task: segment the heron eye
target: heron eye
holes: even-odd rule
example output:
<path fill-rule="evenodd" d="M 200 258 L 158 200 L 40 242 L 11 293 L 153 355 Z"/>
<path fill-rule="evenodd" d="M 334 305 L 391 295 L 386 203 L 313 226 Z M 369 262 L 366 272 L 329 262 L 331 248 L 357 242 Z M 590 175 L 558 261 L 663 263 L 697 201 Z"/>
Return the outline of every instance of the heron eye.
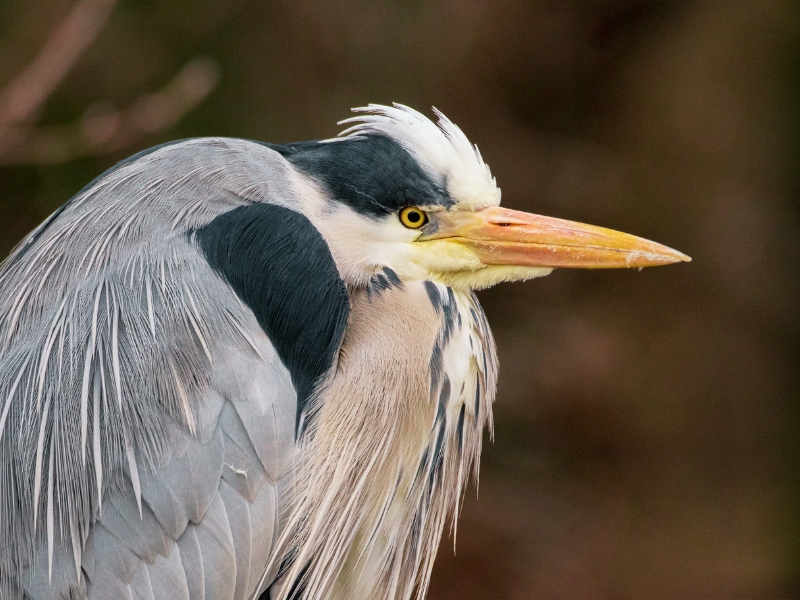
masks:
<path fill-rule="evenodd" d="M 417 229 L 425 225 L 428 221 L 426 213 L 420 209 L 415 207 L 405 207 L 400 211 L 399 216 L 401 223 L 406 227 L 412 229 Z"/>

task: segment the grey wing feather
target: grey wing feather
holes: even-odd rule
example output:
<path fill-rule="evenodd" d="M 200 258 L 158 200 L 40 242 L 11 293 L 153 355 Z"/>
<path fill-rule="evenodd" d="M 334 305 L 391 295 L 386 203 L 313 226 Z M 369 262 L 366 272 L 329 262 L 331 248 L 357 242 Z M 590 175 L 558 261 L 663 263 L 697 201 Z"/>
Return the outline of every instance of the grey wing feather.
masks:
<path fill-rule="evenodd" d="M 220 415 L 220 423 L 224 436 L 224 448 L 225 454 L 222 477 L 229 485 L 250 502 L 254 501 L 259 490 L 267 475 L 265 470 L 252 444 L 245 428 L 236 410 L 229 403 Z"/>
<path fill-rule="evenodd" d="M 256 589 L 263 578 L 264 582 L 260 588 L 264 588 L 272 583 L 276 576 L 280 561 L 275 561 L 271 572 L 265 574 L 272 551 L 277 543 L 279 528 L 279 518 L 280 514 L 277 487 L 267 483 L 262 487 L 254 501 L 248 505 L 251 521 L 253 525 L 250 576 L 248 587 L 252 590 L 255 597 L 264 589 Z M 284 477 L 290 477 L 286 473 Z"/>
<path fill-rule="evenodd" d="M 114 494 L 103 508 L 103 512 L 100 521 L 117 539 L 124 540 L 125 545 L 130 549 L 140 558 L 152 563 L 159 554 L 166 555 L 171 547 L 171 540 L 159 523 L 148 505 L 144 503 L 140 516 L 133 494 Z"/>
<path fill-rule="evenodd" d="M 216 494 L 206 516 L 196 529 L 197 538 L 203 557 L 205 594 L 208 599 L 232 600 L 235 592 L 236 572 L 236 559 L 233 538 L 224 504 L 219 494 Z"/>
<path fill-rule="evenodd" d="M 238 414 L 245 433 L 269 479 L 273 484 L 283 471 L 290 457 L 285 451 L 293 448 L 295 431 L 291 428 L 287 430 L 284 425 L 288 418 L 296 418 L 296 397 L 288 371 L 281 369 L 272 371 L 257 367 L 264 360 L 256 356 L 247 356 L 240 352 L 214 370 L 214 386 L 232 391 L 232 406 Z M 260 349 L 274 356 L 275 352 L 265 334 L 260 333 L 254 341 Z M 257 401 L 246 401 L 246 399 L 257 399 Z"/>
<path fill-rule="evenodd" d="M 116 573 L 110 572 L 104 564 L 98 564 L 93 578 L 87 587 L 89 596 L 100 598 L 112 598 L 116 600 L 133 600 L 132 592 L 129 585 L 120 580 Z"/>
<path fill-rule="evenodd" d="M 153 589 L 146 563 L 140 560 L 132 578 L 130 586 L 133 600 L 155 600 Z"/>
<path fill-rule="evenodd" d="M 178 499 L 174 496 L 165 482 L 166 476 L 162 473 L 145 475 L 142 491 L 143 500 L 151 509 L 167 534 L 173 539 L 178 539 L 185 529 L 189 521 L 186 511 Z"/>
<path fill-rule="evenodd" d="M 236 543 L 234 547 L 236 564 L 236 574 L 234 598 L 238 600 L 246 597 L 251 591 L 249 587 L 250 577 L 250 567 L 252 556 L 252 525 L 248 503 L 245 498 L 223 481 L 219 487 L 219 493 L 224 506 L 232 536 Z"/>
<path fill-rule="evenodd" d="M 159 557 L 153 565 L 147 565 L 155 600 L 190 600 L 187 577 L 182 565 L 178 544 L 174 544 L 169 555 L 165 557 Z"/>
<path fill-rule="evenodd" d="M 158 150 L 103 177 L 30 235 L 0 268 L 0 533 L 10 543 L 0 546 L 0 596 L 42 598 L 162 597 L 167 586 L 191 598 L 248 597 L 269 561 L 280 506 L 275 487 L 293 457 L 297 399 L 289 374 L 250 310 L 212 270 L 190 240 L 189 232 L 228 210 L 255 201 L 292 206 L 287 164 L 276 152 L 242 140 L 190 140 Z"/>
<path fill-rule="evenodd" d="M 176 499 L 185 512 L 189 520 L 196 524 L 202 520 L 216 493 L 223 467 L 222 433 L 218 431 L 208 444 L 190 443 L 183 455 L 174 457 L 158 475 L 164 482 L 172 498 Z"/>
<path fill-rule="evenodd" d="M 193 600 L 204 600 L 206 596 L 205 593 L 205 578 L 202 552 L 200 546 L 196 533 L 197 527 L 194 525 L 189 525 L 184 533 L 177 542 L 181 555 L 182 565 L 186 575 L 190 598 Z"/>

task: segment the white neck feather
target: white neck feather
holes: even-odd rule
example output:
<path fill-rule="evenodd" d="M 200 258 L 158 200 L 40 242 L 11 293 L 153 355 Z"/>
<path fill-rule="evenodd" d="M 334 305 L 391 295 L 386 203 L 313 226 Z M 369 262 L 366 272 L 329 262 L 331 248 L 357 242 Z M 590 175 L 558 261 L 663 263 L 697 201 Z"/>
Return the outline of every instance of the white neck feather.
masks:
<path fill-rule="evenodd" d="M 310 427 L 296 481 L 294 507 L 285 527 L 284 547 L 297 549 L 288 582 L 303 576 L 306 600 L 392 600 L 424 597 L 438 545 L 448 517 L 455 516 L 462 493 L 471 472 L 477 473 L 483 428 L 490 423 L 496 376 L 494 343 L 480 307 L 472 293 L 459 293 L 429 282 L 414 282 L 385 289 L 360 289 L 351 293 L 351 314 L 338 365 Z M 281 600 L 287 599 L 291 582 L 282 589 Z"/>

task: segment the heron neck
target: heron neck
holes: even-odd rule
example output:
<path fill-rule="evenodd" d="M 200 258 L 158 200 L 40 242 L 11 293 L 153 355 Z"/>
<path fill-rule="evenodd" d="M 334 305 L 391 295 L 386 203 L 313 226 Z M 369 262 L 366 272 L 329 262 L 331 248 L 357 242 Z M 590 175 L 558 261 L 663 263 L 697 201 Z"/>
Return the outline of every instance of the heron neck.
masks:
<path fill-rule="evenodd" d="M 414 590 L 425 590 L 444 525 L 455 510 L 470 473 L 477 470 L 484 425 L 491 424 L 491 409 L 496 375 L 494 345 L 480 307 L 472 294 L 461 294 L 431 282 L 391 282 L 389 277 L 351 293 L 351 314 L 336 369 L 318 407 L 299 469 L 294 525 L 301 530 L 294 569 L 297 575 L 306 568 L 305 598 L 380 599 L 409 598 Z"/>

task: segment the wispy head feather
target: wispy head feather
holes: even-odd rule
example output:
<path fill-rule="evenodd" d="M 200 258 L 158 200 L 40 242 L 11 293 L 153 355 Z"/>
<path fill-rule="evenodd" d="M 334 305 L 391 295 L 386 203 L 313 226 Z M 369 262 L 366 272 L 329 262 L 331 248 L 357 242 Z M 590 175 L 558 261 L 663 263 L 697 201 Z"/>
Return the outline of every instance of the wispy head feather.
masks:
<path fill-rule="evenodd" d="M 339 135 L 345 137 L 377 133 L 394 139 L 415 157 L 426 172 L 436 181 L 441 181 L 456 204 L 456 208 L 473 210 L 500 204 L 501 192 L 487 165 L 483 160 L 477 147 L 471 143 L 461 129 L 434 107 L 433 110 L 439 120 L 436 124 L 421 113 L 409 107 L 395 103 L 392 107 L 374 104 L 352 110 L 360 115 L 339 122 L 352 125 Z"/>

